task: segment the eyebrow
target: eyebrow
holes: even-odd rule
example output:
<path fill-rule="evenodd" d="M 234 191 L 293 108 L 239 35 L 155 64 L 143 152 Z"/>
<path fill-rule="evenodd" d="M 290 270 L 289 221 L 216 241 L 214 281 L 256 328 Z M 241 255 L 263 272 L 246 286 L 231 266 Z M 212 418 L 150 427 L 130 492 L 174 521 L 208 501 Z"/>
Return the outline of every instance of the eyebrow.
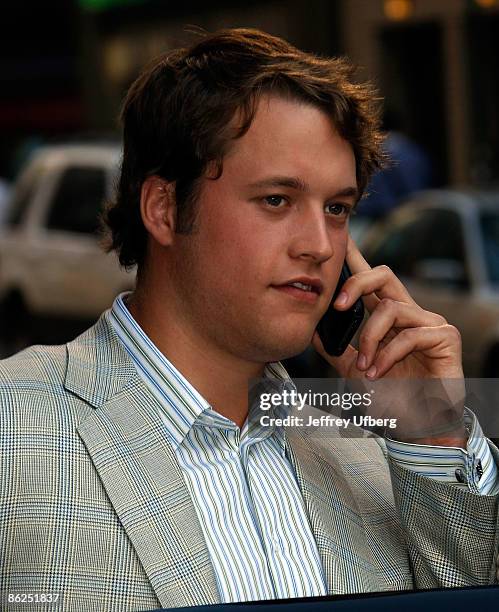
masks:
<path fill-rule="evenodd" d="M 296 177 L 282 176 L 274 176 L 249 184 L 249 188 L 265 188 L 284 187 L 294 189 L 303 192 L 311 191 L 309 185 L 301 179 Z M 359 196 L 358 189 L 354 186 L 349 186 L 335 193 L 331 196 L 332 198 L 339 197 L 352 197 L 357 200 Z"/>

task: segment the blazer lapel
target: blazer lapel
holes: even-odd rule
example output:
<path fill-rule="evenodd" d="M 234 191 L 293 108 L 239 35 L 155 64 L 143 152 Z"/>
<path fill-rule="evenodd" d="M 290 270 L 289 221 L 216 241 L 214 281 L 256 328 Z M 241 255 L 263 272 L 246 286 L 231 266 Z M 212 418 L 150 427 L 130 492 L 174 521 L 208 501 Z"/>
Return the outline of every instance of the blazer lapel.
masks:
<path fill-rule="evenodd" d="M 138 556 L 162 606 L 175 607 L 220 603 L 215 575 L 198 518 L 172 447 L 167 437 L 157 401 L 140 378 L 104 315 L 94 327 L 68 345 L 68 367 L 65 386 L 96 408 L 79 426 L 78 431 L 87 449 L 108 496 Z"/>

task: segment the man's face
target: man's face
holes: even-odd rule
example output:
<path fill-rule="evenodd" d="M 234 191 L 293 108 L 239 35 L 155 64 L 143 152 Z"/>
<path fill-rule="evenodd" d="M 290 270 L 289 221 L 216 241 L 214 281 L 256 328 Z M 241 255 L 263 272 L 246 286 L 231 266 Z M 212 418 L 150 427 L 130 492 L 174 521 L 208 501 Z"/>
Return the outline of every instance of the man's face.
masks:
<path fill-rule="evenodd" d="M 259 103 L 254 120 L 248 132 L 235 142 L 224 160 L 222 176 L 216 180 L 204 179 L 200 194 L 195 232 L 189 235 L 175 235 L 172 251 L 174 282 L 182 308 L 179 324 L 188 326 L 204 343 L 244 360 L 260 363 L 282 359 L 299 353 L 308 346 L 318 321 L 326 309 L 336 285 L 345 255 L 348 233 L 348 213 L 356 200 L 356 176 L 355 159 L 351 146 L 338 135 L 327 115 L 314 106 L 276 97 L 263 97 Z M 294 281 L 317 285 L 312 292 L 289 286 Z"/>

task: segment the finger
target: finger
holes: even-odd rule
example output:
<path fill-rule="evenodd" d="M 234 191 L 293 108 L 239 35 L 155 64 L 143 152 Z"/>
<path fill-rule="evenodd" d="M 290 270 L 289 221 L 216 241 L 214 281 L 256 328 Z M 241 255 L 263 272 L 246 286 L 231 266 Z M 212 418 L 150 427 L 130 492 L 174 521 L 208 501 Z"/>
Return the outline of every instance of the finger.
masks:
<path fill-rule="evenodd" d="M 373 269 L 361 253 L 352 237 L 349 235 L 347 246 L 346 259 L 352 273 L 353 274 L 360 272 L 366 272 Z M 393 276 L 392 280 L 394 287 L 398 292 L 398 296 L 396 295 L 386 296 L 403 301 L 409 301 L 413 302 L 412 298 L 401 281 L 396 276 L 388 267 L 381 266 L 391 273 Z M 383 294 L 379 297 L 385 297 Z"/>
<path fill-rule="evenodd" d="M 442 316 L 425 310 L 416 305 L 396 301 L 387 298 L 383 298 L 364 325 L 359 337 L 359 353 L 356 367 L 361 370 L 366 370 L 371 364 L 375 357 L 381 342 L 393 328 L 434 327 L 445 325 L 446 321 Z"/>
<path fill-rule="evenodd" d="M 409 304 L 416 305 L 416 303 L 412 298 L 402 283 L 388 266 L 382 265 L 371 269 L 358 272 L 346 280 L 339 295 L 336 299 L 334 305 L 339 310 L 345 310 L 351 307 L 359 297 L 362 297 L 365 305 L 369 312 L 373 312 L 379 303 L 380 299 L 387 298 Z"/>
<path fill-rule="evenodd" d="M 461 341 L 459 331 L 452 325 L 443 325 L 438 327 L 424 327 L 406 328 L 399 333 L 387 344 L 378 351 L 373 364 L 366 373 L 367 378 L 373 379 L 382 377 L 397 363 L 414 353 L 420 352 L 435 364 L 439 363 L 447 372 L 447 377 L 452 379 L 453 375 L 448 373 L 450 365 L 455 365 L 455 374 L 458 378 L 461 374 L 460 364 L 461 354 Z M 436 371 L 432 373 L 438 375 Z"/>
<path fill-rule="evenodd" d="M 351 235 L 349 233 L 348 238 L 346 254 L 346 261 L 352 274 L 356 274 L 362 272 L 367 272 L 371 270 L 371 267 L 362 255 Z M 346 281 L 338 298 L 341 298 L 344 293 L 348 300 L 340 305 L 337 298 L 334 306 L 343 309 L 347 309 L 357 300 L 351 300 L 347 283 Z M 365 306 L 370 313 L 375 308 L 379 300 L 376 295 L 363 295 L 362 299 Z"/>
<path fill-rule="evenodd" d="M 359 250 L 355 242 L 349 233 L 347 245 L 346 256 L 346 260 L 349 267 L 353 275 L 358 272 L 367 271 L 372 268 L 362 255 Z"/>

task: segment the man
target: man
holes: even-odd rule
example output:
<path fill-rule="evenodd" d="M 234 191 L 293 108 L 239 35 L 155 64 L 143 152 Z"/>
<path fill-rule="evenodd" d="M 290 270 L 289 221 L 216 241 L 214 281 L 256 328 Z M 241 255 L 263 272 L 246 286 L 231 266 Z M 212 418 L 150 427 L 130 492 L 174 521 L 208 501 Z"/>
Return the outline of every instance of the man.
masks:
<path fill-rule="evenodd" d="M 496 581 L 496 449 L 487 445 L 472 414 L 467 432 L 458 408 L 431 434 L 420 416 L 395 405 L 407 438 L 389 441 L 388 460 L 381 440 L 309 436 L 304 429 L 261 428 L 251 435 L 248 423 L 248 380 L 262 377 L 287 382 L 279 360 L 298 353 L 311 344 L 324 351 L 314 331 L 332 296 L 345 256 L 353 272 L 336 303 L 343 310 L 362 295 L 370 314 L 357 351 L 350 346 L 341 358 L 329 358 L 340 374 L 363 381 L 385 377 L 462 379 L 459 334 L 439 316 L 420 309 L 388 268 L 370 269 L 348 236 L 348 218 L 379 161 L 379 134 L 371 89 L 351 82 L 351 70 L 343 60 L 320 59 L 295 49 L 284 41 L 253 30 L 226 30 L 160 59 L 134 83 L 123 106 L 124 154 L 117 200 L 106 214 L 114 248 L 124 266 L 139 265 L 136 292 L 119 297 L 96 325 L 65 347 L 33 347 L 1 363 L 3 516 L 1 521 L 2 587 L 7 592 L 59 593 L 64 609 L 133 610 L 285 597 L 491 583 Z M 401 458 L 408 447 L 420 453 L 418 467 Z M 440 472 L 432 477 L 421 474 L 436 461 Z"/>

